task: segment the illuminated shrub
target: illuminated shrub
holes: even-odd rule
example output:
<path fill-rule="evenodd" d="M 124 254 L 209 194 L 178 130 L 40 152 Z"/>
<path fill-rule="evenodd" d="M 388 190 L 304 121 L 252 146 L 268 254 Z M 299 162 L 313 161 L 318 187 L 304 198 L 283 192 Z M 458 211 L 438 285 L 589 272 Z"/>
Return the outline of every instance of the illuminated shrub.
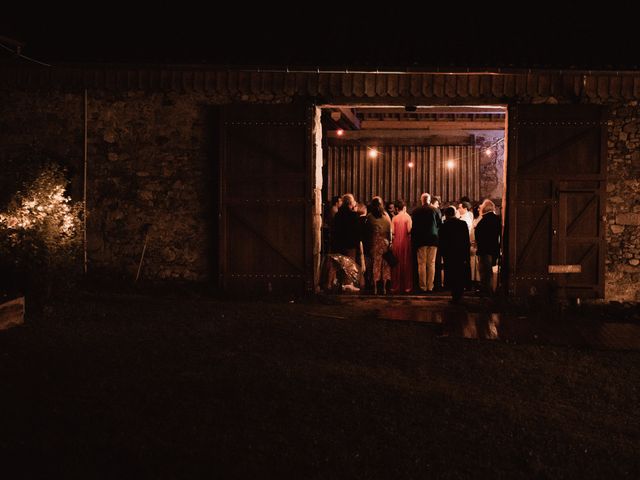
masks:
<path fill-rule="evenodd" d="M 0 261 L 2 268 L 4 290 L 26 290 L 36 293 L 49 293 L 52 287 L 61 287 L 70 286 L 81 271 L 82 225 L 81 221 L 82 207 L 81 202 L 73 202 L 65 193 L 67 182 L 64 170 L 53 164 L 47 164 L 40 172 L 34 180 L 24 185 L 22 189 L 15 194 L 4 211 L 0 212 Z"/>

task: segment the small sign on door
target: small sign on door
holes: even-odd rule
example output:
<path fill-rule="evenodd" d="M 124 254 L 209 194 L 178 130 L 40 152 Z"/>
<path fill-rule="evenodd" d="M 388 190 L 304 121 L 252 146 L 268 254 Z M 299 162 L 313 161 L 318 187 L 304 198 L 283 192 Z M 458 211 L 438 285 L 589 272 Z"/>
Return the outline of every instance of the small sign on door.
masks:
<path fill-rule="evenodd" d="M 569 264 L 558 264 L 554 265 L 548 265 L 548 273 L 581 273 L 581 265 Z"/>

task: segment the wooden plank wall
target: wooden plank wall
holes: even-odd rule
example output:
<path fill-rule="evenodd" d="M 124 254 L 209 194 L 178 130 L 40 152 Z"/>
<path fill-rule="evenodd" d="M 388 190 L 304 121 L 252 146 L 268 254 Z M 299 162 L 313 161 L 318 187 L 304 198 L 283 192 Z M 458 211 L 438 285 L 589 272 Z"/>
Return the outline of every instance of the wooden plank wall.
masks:
<path fill-rule="evenodd" d="M 462 196 L 468 196 L 473 200 L 479 200 L 480 190 L 480 148 L 473 146 L 388 146 L 378 147 L 380 154 L 375 160 L 367 156 L 368 149 L 366 145 L 328 146 L 324 157 L 327 168 L 325 202 L 334 196 L 352 192 L 358 201 L 368 203 L 374 195 L 380 195 L 385 201 L 404 199 L 411 207 L 418 204 L 421 193 L 426 192 L 440 196 L 444 203 L 457 201 Z M 447 162 L 451 158 L 455 164 L 452 169 L 447 168 Z M 413 162 L 413 169 L 408 166 L 409 162 Z"/>

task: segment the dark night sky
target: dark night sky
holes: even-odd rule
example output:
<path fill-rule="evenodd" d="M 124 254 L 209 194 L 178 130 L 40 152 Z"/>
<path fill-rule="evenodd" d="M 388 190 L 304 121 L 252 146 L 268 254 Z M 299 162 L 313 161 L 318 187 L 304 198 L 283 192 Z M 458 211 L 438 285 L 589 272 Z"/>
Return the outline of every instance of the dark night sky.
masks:
<path fill-rule="evenodd" d="M 454 8 L 423 11 L 404 4 L 392 12 L 380 7 L 357 8 L 348 4 L 325 4 L 322 11 L 313 12 L 299 7 L 252 6 L 245 2 L 222 15 L 208 12 L 202 2 L 199 7 L 159 2 L 152 7 L 106 4 L 99 9 L 40 10 L 3 15 L 0 21 L 0 34 L 26 42 L 24 54 L 49 63 L 69 61 L 92 62 L 201 63 L 268 66 L 312 66 L 350 68 L 429 67 L 508 67 L 595 68 L 622 69 L 640 66 L 640 61 L 632 48 L 640 44 L 631 24 L 633 15 L 608 18 L 598 12 L 590 15 L 573 12 L 551 13 L 536 3 L 535 13 L 510 15 L 488 11 L 489 3 L 478 11 L 468 12 L 458 3 Z"/>

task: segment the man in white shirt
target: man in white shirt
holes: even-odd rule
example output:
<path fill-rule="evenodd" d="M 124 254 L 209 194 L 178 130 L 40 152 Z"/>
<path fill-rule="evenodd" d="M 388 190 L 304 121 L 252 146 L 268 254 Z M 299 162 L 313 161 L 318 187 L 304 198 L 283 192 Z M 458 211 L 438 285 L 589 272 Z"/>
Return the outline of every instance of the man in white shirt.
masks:
<path fill-rule="evenodd" d="M 470 203 L 466 201 L 462 201 L 464 202 L 459 203 L 457 210 L 458 210 L 459 218 L 467 223 L 469 231 L 471 231 L 474 218 L 473 217 L 472 208 Z"/>

